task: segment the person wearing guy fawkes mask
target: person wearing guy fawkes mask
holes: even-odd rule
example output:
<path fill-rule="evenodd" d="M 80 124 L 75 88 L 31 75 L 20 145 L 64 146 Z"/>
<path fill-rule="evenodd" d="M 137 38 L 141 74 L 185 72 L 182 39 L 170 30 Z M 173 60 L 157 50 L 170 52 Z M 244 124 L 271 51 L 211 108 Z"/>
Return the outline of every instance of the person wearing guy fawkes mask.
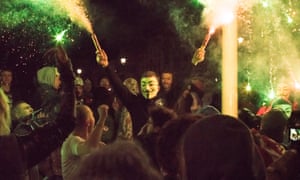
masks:
<path fill-rule="evenodd" d="M 96 54 L 96 59 L 99 65 L 103 67 L 114 89 L 116 94 L 124 104 L 126 106 L 132 117 L 133 123 L 133 136 L 136 136 L 139 131 L 144 124 L 146 124 L 149 118 L 149 109 L 154 106 L 163 106 L 163 102 L 157 95 L 160 89 L 159 82 L 159 78 L 157 74 L 153 71 L 147 71 L 143 73 L 140 79 L 140 86 L 141 94 L 134 94 L 128 90 L 128 88 L 123 84 L 121 80 L 109 64 L 108 58 L 104 50 L 102 50 Z"/>

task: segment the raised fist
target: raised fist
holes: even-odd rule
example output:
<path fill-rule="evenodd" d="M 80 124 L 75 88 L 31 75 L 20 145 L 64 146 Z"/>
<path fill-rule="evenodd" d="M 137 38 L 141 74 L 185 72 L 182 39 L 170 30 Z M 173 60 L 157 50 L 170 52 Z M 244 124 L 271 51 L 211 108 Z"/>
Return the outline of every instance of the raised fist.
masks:
<path fill-rule="evenodd" d="M 103 67 L 107 67 L 109 64 L 107 55 L 103 49 L 100 49 L 100 50 L 96 52 L 96 59 L 97 63 Z"/>
<path fill-rule="evenodd" d="M 192 64 L 196 65 L 195 66 L 199 63 L 204 61 L 205 55 L 205 48 L 203 47 L 201 47 L 197 49 L 194 54 L 192 60 Z"/>

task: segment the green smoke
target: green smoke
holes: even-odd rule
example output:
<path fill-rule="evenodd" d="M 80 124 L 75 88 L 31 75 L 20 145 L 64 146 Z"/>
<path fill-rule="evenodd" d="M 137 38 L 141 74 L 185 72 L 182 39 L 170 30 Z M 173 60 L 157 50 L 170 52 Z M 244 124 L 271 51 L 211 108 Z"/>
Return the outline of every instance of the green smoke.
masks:
<path fill-rule="evenodd" d="M 15 32 L 16 40 L 20 37 L 24 38 L 24 35 L 29 35 L 33 38 L 44 38 L 45 41 L 49 40 L 58 33 L 68 28 L 68 33 L 70 38 L 74 37 L 78 34 L 79 30 L 70 20 L 68 16 L 60 11 L 56 6 L 53 0 L 5 0 L 0 2 L 0 23 L 1 31 L 8 31 Z"/>

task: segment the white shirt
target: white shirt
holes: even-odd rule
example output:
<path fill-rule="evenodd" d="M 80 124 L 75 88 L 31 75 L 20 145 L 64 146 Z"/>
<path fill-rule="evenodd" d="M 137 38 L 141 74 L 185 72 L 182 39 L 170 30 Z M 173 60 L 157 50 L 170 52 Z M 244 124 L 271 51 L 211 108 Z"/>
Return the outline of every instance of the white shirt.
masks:
<path fill-rule="evenodd" d="M 61 155 L 62 167 L 62 171 L 63 179 L 65 180 L 69 180 L 73 179 L 72 177 L 79 167 L 79 166 L 81 162 L 80 162 L 84 155 L 79 155 L 77 151 L 78 145 L 85 142 L 86 140 L 78 136 L 75 136 L 71 133 L 68 137 L 64 142 L 61 149 Z"/>

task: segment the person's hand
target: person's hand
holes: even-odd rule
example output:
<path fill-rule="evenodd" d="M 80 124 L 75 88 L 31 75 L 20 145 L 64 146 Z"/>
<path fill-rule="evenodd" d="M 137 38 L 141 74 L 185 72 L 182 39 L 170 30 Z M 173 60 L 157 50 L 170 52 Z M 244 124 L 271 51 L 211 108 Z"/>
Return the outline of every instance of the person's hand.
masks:
<path fill-rule="evenodd" d="M 100 126 L 104 126 L 105 120 L 107 119 L 109 107 L 108 105 L 102 104 L 103 105 L 99 105 L 97 109 L 97 111 L 99 115 L 99 119 L 98 123 Z"/>
<path fill-rule="evenodd" d="M 205 48 L 203 47 L 201 47 L 197 49 L 194 54 L 192 60 L 192 64 L 196 65 L 195 66 L 199 63 L 203 62 L 205 57 Z"/>
<path fill-rule="evenodd" d="M 108 105 L 102 104 L 103 105 L 99 105 L 97 109 L 99 116 L 102 116 L 107 117 L 108 113 L 109 107 Z"/>
<path fill-rule="evenodd" d="M 109 64 L 107 55 L 103 49 L 100 49 L 100 51 L 97 51 L 96 54 L 96 59 L 97 63 L 103 67 L 107 67 Z"/>

